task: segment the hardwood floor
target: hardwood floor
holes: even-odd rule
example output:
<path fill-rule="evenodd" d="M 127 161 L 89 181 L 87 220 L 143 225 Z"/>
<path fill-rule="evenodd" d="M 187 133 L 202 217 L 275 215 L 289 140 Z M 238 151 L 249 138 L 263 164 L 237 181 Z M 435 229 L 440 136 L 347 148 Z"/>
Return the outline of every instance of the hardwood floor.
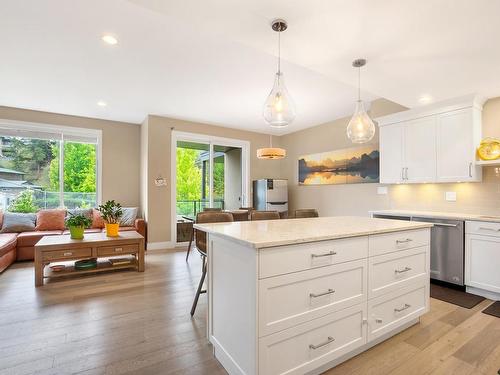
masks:
<path fill-rule="evenodd" d="M 0 276 L 0 375 L 48 374 L 226 374 L 212 355 L 212 351 L 206 340 L 206 296 L 202 295 L 194 318 L 190 318 L 189 311 L 201 270 L 200 258 L 193 252 L 187 265 L 184 260 L 185 252 L 153 251 L 146 254 L 146 273 L 118 272 L 95 276 L 53 281 L 43 287 L 34 289 L 33 263 L 16 263 Z M 328 375 L 345 374 L 496 374 L 500 366 L 500 319 L 480 313 L 490 302 L 486 301 L 469 310 L 436 300 L 431 300 L 431 311 L 416 325 L 385 342 L 327 372 Z"/>

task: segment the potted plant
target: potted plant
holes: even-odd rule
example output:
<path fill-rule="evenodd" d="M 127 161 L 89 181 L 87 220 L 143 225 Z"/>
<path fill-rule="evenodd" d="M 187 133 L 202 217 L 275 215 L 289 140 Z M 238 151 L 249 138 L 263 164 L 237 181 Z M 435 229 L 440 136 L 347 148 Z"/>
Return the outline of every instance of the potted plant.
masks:
<path fill-rule="evenodd" d="M 69 212 L 70 217 L 67 219 L 66 224 L 70 231 L 70 237 L 73 239 L 83 239 L 84 235 L 84 230 L 89 227 L 92 223 L 91 219 L 85 216 L 80 214 L 74 215 Z"/>
<path fill-rule="evenodd" d="M 105 223 L 106 233 L 108 237 L 117 237 L 119 232 L 119 221 L 123 213 L 122 208 L 120 203 L 117 203 L 113 200 L 109 200 L 105 204 L 98 207 L 98 211 L 100 212 L 103 219 Z"/>

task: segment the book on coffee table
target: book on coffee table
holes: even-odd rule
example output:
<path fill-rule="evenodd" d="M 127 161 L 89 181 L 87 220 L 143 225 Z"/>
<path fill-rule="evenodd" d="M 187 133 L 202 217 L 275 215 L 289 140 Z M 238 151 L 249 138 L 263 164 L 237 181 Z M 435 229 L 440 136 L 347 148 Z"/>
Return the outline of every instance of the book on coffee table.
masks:
<path fill-rule="evenodd" d="M 109 261 L 112 265 L 122 265 L 131 264 L 134 259 L 134 258 L 129 257 L 127 258 L 110 258 Z"/>

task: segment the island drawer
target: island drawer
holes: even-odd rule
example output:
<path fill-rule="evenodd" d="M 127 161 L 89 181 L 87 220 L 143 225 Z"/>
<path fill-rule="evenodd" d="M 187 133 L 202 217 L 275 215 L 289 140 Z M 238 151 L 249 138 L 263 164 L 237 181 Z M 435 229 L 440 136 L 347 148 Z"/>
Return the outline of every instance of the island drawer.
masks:
<path fill-rule="evenodd" d="M 323 241 L 308 243 L 267 248 L 259 250 L 259 279 L 321 267 L 364 258 L 368 257 L 368 236 L 350 238 L 327 241 Z"/>
<path fill-rule="evenodd" d="M 374 235 L 369 235 L 369 255 L 372 256 L 418 247 L 428 245 L 430 244 L 430 233 L 429 229 L 423 229 L 419 230 L 403 231 L 398 232 Z"/>
<path fill-rule="evenodd" d="M 138 252 L 140 247 L 136 244 L 128 244 L 130 245 L 125 245 L 111 246 L 101 247 L 97 248 L 97 255 L 98 257 L 107 256 L 113 256 L 125 254 L 133 254 Z"/>
<path fill-rule="evenodd" d="M 367 259 L 354 261 L 265 279 L 259 280 L 259 336 L 265 336 L 344 308 L 366 301 L 367 295 Z"/>
<path fill-rule="evenodd" d="M 369 258 L 368 265 L 369 282 L 368 283 L 368 297 L 373 298 L 400 288 L 410 283 L 418 281 L 424 282 L 429 279 L 429 246 L 415 248 L 377 256 Z"/>
<path fill-rule="evenodd" d="M 332 361 L 366 343 L 366 330 L 362 320 L 366 317 L 366 304 L 359 304 L 283 331 L 259 339 L 259 375 L 296 374 L 304 374 Z"/>
<path fill-rule="evenodd" d="M 500 222 L 493 222 L 471 221 L 467 221 L 465 226 L 465 230 L 467 234 L 474 234 L 491 236 L 500 237 Z"/>
<path fill-rule="evenodd" d="M 42 261 L 51 261 L 68 259 L 83 258 L 92 257 L 92 248 L 77 248 L 79 249 L 63 250 L 42 251 Z"/>
<path fill-rule="evenodd" d="M 370 341 L 418 317 L 429 310 L 429 285 L 428 281 L 413 284 L 398 290 L 368 301 L 368 340 Z"/>

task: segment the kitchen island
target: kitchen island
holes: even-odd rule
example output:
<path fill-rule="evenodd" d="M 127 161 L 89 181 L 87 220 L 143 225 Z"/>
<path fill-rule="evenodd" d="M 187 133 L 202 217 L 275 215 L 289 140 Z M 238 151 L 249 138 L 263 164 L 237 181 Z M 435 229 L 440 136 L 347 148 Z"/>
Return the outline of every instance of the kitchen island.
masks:
<path fill-rule="evenodd" d="M 358 217 L 331 217 L 300 219 L 206 224 L 195 224 L 195 228 L 208 232 L 208 337 L 214 348 L 214 354 L 229 374 L 319 374 L 418 322 L 418 318 L 429 310 L 429 262 L 430 224 Z"/>

